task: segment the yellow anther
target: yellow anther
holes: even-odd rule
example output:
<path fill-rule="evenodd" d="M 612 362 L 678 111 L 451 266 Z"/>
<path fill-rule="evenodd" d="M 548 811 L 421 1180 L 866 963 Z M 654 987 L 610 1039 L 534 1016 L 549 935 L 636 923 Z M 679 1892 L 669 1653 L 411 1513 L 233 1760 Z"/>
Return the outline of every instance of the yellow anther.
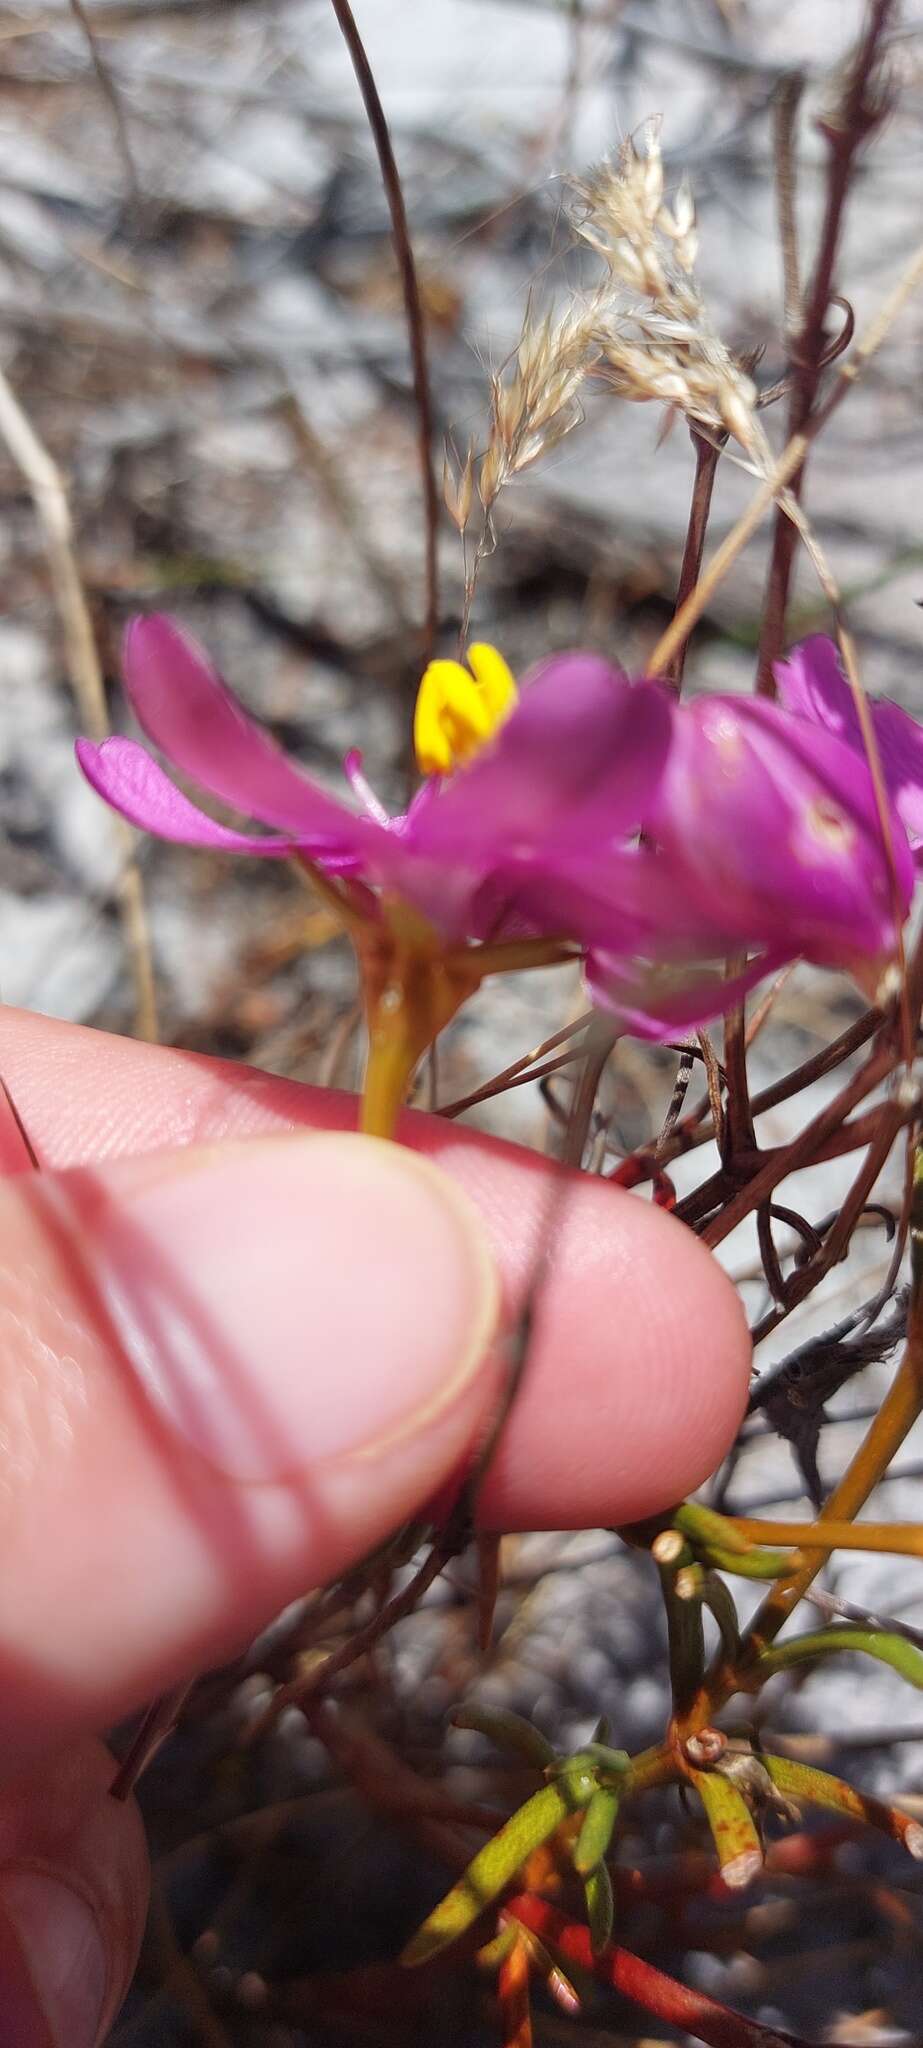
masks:
<path fill-rule="evenodd" d="M 468 663 L 483 696 L 494 730 L 503 723 L 516 704 L 518 697 L 517 685 L 507 663 L 497 649 L 487 643 L 473 643 L 468 651 Z"/>
<path fill-rule="evenodd" d="M 444 776 L 471 759 L 486 744 L 513 709 L 518 695 L 514 678 L 499 652 L 487 643 L 474 643 L 467 654 L 471 672 L 457 661 L 442 659 L 431 662 L 424 673 L 418 693 L 414 717 L 414 745 L 417 762 L 422 774 Z"/>

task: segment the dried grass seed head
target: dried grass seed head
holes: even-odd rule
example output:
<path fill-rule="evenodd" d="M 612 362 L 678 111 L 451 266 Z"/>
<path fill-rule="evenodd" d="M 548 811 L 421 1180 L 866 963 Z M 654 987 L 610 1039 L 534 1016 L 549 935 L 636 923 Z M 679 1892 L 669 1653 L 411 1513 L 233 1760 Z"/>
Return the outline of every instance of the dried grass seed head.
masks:
<path fill-rule="evenodd" d="M 671 210 L 663 200 L 664 183 L 659 122 L 649 122 L 642 132 L 642 147 L 632 138 L 576 186 L 575 232 L 604 261 L 609 279 L 598 291 L 599 320 L 595 336 L 599 351 L 597 372 L 618 395 L 638 403 L 653 400 L 673 405 L 699 424 L 732 434 L 751 454 L 763 439 L 755 421 L 756 388 L 717 334 L 693 275 L 698 245 L 694 203 L 687 179 L 682 181 Z"/>

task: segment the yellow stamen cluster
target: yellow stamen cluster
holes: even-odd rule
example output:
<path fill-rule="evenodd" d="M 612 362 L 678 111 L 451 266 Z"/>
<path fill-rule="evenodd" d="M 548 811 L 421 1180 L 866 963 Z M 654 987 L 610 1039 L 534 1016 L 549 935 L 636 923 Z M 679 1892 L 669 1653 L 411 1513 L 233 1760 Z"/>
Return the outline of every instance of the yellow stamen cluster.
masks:
<path fill-rule="evenodd" d="M 512 711 L 518 698 L 516 683 L 503 657 L 488 643 L 474 643 L 467 652 L 468 668 L 451 659 L 432 660 L 422 677 L 414 713 L 414 744 L 417 764 L 424 775 L 446 775 L 473 758 L 493 736 Z"/>

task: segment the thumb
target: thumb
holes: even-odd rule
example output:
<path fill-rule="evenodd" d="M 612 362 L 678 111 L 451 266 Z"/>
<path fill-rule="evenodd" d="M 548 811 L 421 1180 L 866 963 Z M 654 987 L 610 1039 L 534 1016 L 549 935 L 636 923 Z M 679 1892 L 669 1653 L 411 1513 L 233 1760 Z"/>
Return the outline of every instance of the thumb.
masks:
<path fill-rule="evenodd" d="M 115 1762 L 99 1742 L 86 1736 L 45 1758 L 0 1787 L 0 2039 L 14 2048 L 95 2048 L 106 2039 L 129 1986 L 142 1937 L 148 1898 L 148 1866 L 142 1819 L 133 1801 L 119 1802 L 109 1796 Z"/>
<path fill-rule="evenodd" d="M 0 1184 L 0 1441 L 4 1442 L 4 1568 L 0 1581 L 0 1748 L 14 1760 L 66 1733 L 110 1724 L 125 1709 L 250 1637 L 286 1600 L 341 1571 L 411 1513 L 463 1456 L 487 1397 L 481 1369 L 498 1312 L 498 1285 L 482 1228 L 467 1198 L 421 1157 L 378 1141 L 341 1133 L 264 1138 L 50 1174 L 27 1174 Z"/>

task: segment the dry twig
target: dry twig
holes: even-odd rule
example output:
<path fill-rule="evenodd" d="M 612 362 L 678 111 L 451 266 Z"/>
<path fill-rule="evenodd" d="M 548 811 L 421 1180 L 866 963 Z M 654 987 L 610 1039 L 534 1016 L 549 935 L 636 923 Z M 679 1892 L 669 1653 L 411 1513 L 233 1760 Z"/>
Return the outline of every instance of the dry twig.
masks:
<path fill-rule="evenodd" d="M 92 738 L 105 739 L 109 729 L 104 686 L 90 614 L 77 563 L 70 509 L 64 482 L 2 369 L 0 369 L 0 433 L 29 489 L 44 538 L 53 591 L 63 636 L 69 675 L 81 721 Z M 141 877 L 135 849 L 135 835 L 120 818 L 112 818 L 112 829 L 124 858 L 117 891 L 134 979 L 137 1036 L 154 1041 L 157 1036 L 156 996 Z"/>

